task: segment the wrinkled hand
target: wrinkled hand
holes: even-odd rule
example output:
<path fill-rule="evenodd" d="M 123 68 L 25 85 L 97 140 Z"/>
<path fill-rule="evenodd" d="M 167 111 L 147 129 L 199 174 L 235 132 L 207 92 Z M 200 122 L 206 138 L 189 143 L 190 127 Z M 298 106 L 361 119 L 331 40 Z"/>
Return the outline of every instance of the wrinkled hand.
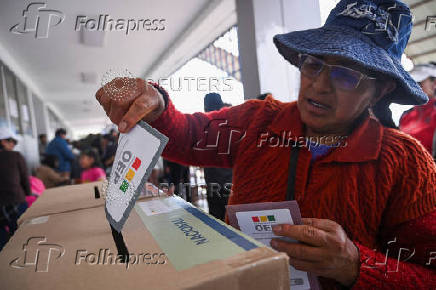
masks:
<path fill-rule="evenodd" d="M 151 122 L 155 120 L 161 115 L 165 108 L 165 103 L 163 97 L 159 92 L 159 91 L 145 81 L 139 78 L 134 79 L 122 78 L 116 78 L 98 90 L 96 94 L 96 98 L 104 109 L 107 115 L 113 123 L 117 124 L 120 132 L 125 133 L 135 126 L 138 121 L 143 120 L 147 122 Z M 131 84 L 134 80 L 137 85 L 123 87 L 123 81 L 126 82 L 127 79 Z M 118 89 L 116 94 L 110 93 L 113 86 Z"/>
<path fill-rule="evenodd" d="M 345 286 L 350 286 L 357 279 L 359 271 L 359 253 L 357 248 L 347 236 L 345 232 L 340 225 L 333 221 L 325 219 L 305 218 L 302 225 L 278 225 L 273 227 L 273 232 L 277 235 L 288 237 L 300 241 L 300 243 L 294 243 L 288 242 L 278 239 L 272 239 L 271 246 L 275 249 L 287 253 L 290 259 L 290 264 L 298 270 L 315 273 L 316 275 L 334 279 Z"/>

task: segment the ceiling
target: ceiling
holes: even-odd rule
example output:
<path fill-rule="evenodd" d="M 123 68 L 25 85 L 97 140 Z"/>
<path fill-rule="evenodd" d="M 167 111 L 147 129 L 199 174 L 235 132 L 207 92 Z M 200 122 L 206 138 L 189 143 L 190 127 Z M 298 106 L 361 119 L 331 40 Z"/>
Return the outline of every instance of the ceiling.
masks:
<path fill-rule="evenodd" d="M 103 111 L 95 100 L 94 95 L 101 83 L 102 78 L 109 69 L 127 69 L 135 76 L 155 79 L 167 76 L 196 54 L 222 33 L 236 23 L 235 0 L 185 0 L 181 1 L 167 0 L 152 1 L 148 0 L 97 0 L 91 1 L 47 0 L 45 9 L 59 10 L 65 17 L 63 22 L 50 28 L 48 37 L 36 39 L 34 33 L 16 34 L 10 32 L 11 27 L 22 22 L 24 10 L 32 1 L 0 0 L 0 59 L 7 65 L 41 98 L 45 100 L 54 111 L 58 113 L 75 132 L 98 131 L 109 122 Z M 406 52 L 415 64 L 436 61 L 436 27 L 426 32 L 425 27 L 427 16 L 436 16 L 436 0 L 406 0 L 414 15 L 414 26 Z M 133 31 L 126 35 L 125 31 L 89 32 L 85 34 L 74 30 L 78 15 L 98 19 L 98 15 L 107 15 L 114 19 L 164 19 L 164 30 L 156 31 Z M 94 42 L 101 39 L 104 46 L 94 46 L 82 43 L 83 37 Z"/>
<path fill-rule="evenodd" d="M 411 36 L 405 52 L 409 58 L 411 58 L 415 65 L 418 64 L 427 63 L 431 61 L 436 61 L 436 27 L 434 26 L 428 31 L 425 29 L 426 25 L 427 16 L 436 16 L 436 0 L 405 0 L 404 2 L 408 4 L 414 17 L 414 24 Z"/>
<path fill-rule="evenodd" d="M 11 27 L 23 21 L 23 11 L 33 1 L 1 0 L 0 5 L 0 59 L 26 83 L 34 93 L 47 102 L 51 108 L 61 116 L 71 128 L 77 132 L 92 131 L 93 128 L 101 128 L 108 123 L 107 118 L 93 96 L 101 83 L 103 77 L 110 69 L 127 70 L 136 76 L 156 79 L 167 76 L 196 54 L 222 33 L 236 23 L 236 17 L 234 0 L 186 0 L 182 1 L 166 0 L 153 1 L 149 0 L 135 0 L 119 1 L 115 0 L 73 1 L 68 0 L 46 1 L 45 10 L 57 10 L 49 14 L 54 14 L 47 38 L 36 38 L 34 33 L 17 34 L 10 31 Z M 115 20 L 126 21 L 133 18 L 137 24 L 139 19 L 165 19 L 156 25 L 159 30 L 153 31 L 132 31 L 127 34 L 125 30 L 119 31 L 88 31 L 84 34 L 75 30 L 78 16 L 86 16 L 78 19 L 98 19 L 99 15 L 106 15 Z M 65 16 L 64 21 L 55 26 L 59 19 L 60 12 Z M 102 46 L 91 45 L 101 39 Z M 90 39 L 85 45 L 81 39 Z"/>

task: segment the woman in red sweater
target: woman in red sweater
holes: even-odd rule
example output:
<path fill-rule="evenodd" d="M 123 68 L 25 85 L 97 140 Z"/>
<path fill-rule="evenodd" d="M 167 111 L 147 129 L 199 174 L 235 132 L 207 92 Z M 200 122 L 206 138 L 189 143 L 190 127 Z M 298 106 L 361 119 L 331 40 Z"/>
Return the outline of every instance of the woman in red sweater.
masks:
<path fill-rule="evenodd" d="M 119 87 L 127 80 L 117 79 L 97 92 L 96 97 L 113 122 L 118 124 L 120 132 L 128 132 L 141 118 L 170 138 L 162 156 L 179 163 L 218 167 L 232 167 L 234 174 L 230 204 L 275 201 L 298 200 L 305 225 L 284 225 L 274 228 L 276 234 L 293 238 L 303 243 L 297 244 L 276 240 L 271 243 L 274 248 L 287 253 L 294 268 L 318 274 L 324 289 L 351 287 L 358 289 L 402 289 L 407 288 L 434 289 L 436 285 L 436 166 L 428 152 L 413 138 L 394 128 L 388 107 L 391 102 L 406 104 L 423 104 L 428 98 L 399 63 L 411 31 L 412 19 L 408 7 L 400 1 L 342 1 L 332 11 L 325 25 L 320 28 L 274 36 L 274 41 L 280 53 L 292 64 L 298 66 L 301 72 L 301 85 L 297 102 L 283 103 L 269 96 L 264 100 L 250 100 L 241 105 L 208 113 L 183 114 L 176 110 L 167 93 L 156 85 L 137 79 L 135 88 L 118 89 L 120 96 L 128 94 L 129 98 L 111 98 L 110 87 Z"/>

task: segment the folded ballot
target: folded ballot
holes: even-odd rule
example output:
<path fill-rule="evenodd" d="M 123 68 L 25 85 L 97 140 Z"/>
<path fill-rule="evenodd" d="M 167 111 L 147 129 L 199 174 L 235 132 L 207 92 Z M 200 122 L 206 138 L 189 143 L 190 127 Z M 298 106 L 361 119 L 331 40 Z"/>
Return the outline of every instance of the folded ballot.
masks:
<path fill-rule="evenodd" d="M 120 232 L 145 184 L 151 172 L 168 141 L 167 137 L 141 120 L 132 130 L 126 134 L 120 134 L 117 151 L 110 176 L 106 191 L 106 205 L 105 203 L 106 216 L 109 222 L 114 229 Z"/>
<path fill-rule="evenodd" d="M 301 224 L 301 214 L 297 201 L 293 201 L 253 203 L 249 204 L 229 205 L 226 207 L 230 225 L 240 230 L 244 233 L 269 247 L 272 238 L 279 238 L 291 242 L 299 242 L 289 238 L 277 236 L 272 232 L 272 226 L 280 224 Z M 292 290 L 319 290 L 320 286 L 316 276 L 313 274 L 298 270 L 290 265 L 290 285 Z"/>

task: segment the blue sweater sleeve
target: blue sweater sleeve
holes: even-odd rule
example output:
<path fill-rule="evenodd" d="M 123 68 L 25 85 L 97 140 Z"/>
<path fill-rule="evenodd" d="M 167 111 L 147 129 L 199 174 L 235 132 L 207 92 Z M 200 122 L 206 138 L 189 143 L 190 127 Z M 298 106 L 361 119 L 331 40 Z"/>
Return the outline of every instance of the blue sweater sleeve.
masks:
<path fill-rule="evenodd" d="M 66 140 L 61 139 L 60 142 L 59 150 L 61 154 L 62 154 L 64 158 L 72 161 L 75 158 L 72 152 L 68 147 Z"/>

